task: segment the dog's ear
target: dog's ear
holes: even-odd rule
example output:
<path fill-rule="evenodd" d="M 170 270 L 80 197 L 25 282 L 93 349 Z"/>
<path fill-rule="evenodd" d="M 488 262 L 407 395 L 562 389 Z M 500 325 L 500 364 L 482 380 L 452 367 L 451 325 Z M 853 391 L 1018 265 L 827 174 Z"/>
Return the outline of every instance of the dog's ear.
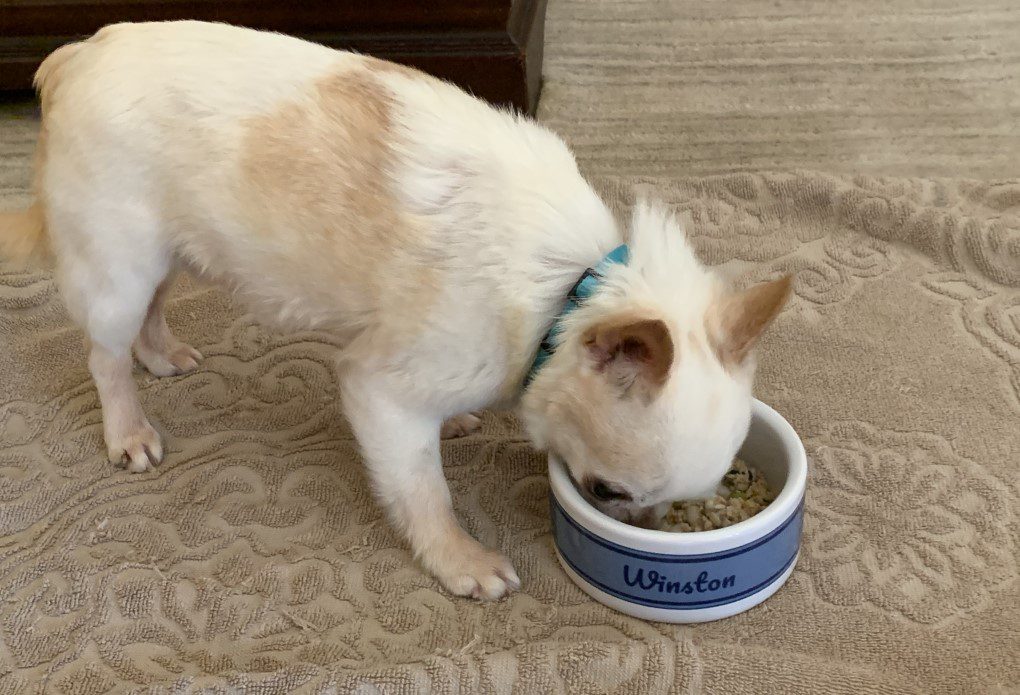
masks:
<path fill-rule="evenodd" d="M 587 356 L 595 370 L 606 375 L 610 380 L 626 389 L 638 379 L 650 386 L 658 387 L 665 383 L 674 359 L 674 345 L 668 328 L 662 320 L 625 317 L 605 321 L 588 329 L 582 339 Z"/>
<path fill-rule="evenodd" d="M 761 335 L 786 303 L 791 291 L 792 277 L 788 275 L 776 280 L 760 284 L 726 297 L 715 305 L 709 312 L 709 333 L 720 361 L 725 365 L 735 366 L 743 363 Z"/>

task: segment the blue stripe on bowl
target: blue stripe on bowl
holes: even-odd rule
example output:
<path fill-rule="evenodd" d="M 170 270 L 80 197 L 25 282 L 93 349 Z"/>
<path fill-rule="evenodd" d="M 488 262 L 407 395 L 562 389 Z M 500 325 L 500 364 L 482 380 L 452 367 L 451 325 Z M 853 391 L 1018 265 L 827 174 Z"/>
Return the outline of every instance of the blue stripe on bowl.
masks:
<path fill-rule="evenodd" d="M 639 605 L 680 610 L 717 606 L 736 601 L 762 590 L 778 578 L 795 561 L 799 547 L 803 516 L 803 497 L 796 510 L 774 530 L 765 536 L 735 548 L 713 553 L 678 556 L 640 551 L 611 542 L 580 526 L 562 508 L 554 495 L 550 495 L 554 538 L 561 556 L 577 574 L 606 593 Z M 689 599 L 665 598 L 674 595 L 690 595 Z"/>

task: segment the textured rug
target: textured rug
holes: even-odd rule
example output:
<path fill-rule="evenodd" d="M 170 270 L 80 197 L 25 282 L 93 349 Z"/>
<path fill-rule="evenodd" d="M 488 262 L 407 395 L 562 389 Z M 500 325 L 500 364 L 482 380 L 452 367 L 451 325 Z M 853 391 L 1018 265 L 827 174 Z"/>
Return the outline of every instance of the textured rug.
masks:
<path fill-rule="evenodd" d="M 165 433 L 169 458 L 156 472 L 129 476 L 105 462 L 97 397 L 86 370 L 81 333 L 69 324 L 49 276 L 0 267 L 0 693 L 196 692 L 595 693 L 1015 693 L 1020 679 L 1020 519 L 1020 180 L 1017 176 L 1017 51 L 1003 38 L 1020 23 L 1020 10 L 985 2 L 982 12 L 934 4 L 865 2 L 845 11 L 815 3 L 732 3 L 729 24 L 711 15 L 708 3 L 553 1 L 544 119 L 569 138 L 613 205 L 624 213 L 638 192 L 653 191 L 691 219 L 694 242 L 706 261 L 750 280 L 783 269 L 797 273 L 795 297 L 761 347 L 758 395 L 788 417 L 805 439 L 811 463 L 803 553 L 789 584 L 758 609 L 720 622 L 683 628 L 628 619 L 591 601 L 560 571 L 550 543 L 545 468 L 509 415 L 488 414 L 481 433 L 443 445 L 447 473 L 460 516 L 474 536 L 510 554 L 525 587 L 502 602 L 484 605 L 449 597 L 414 564 L 373 503 L 349 432 L 339 412 L 328 335 L 269 333 L 236 311 L 220 291 L 183 283 L 169 309 L 172 327 L 207 356 L 197 373 L 158 381 L 138 373 L 144 406 Z M 35 122 L 30 106 L 0 108 L 0 208 L 25 203 Z M 800 90 L 809 75 L 826 99 L 812 103 Z M 941 62 L 928 54 L 986 56 Z M 873 38 L 877 50 L 864 59 L 863 39 Z M 998 107 L 966 120 L 995 98 Z"/>

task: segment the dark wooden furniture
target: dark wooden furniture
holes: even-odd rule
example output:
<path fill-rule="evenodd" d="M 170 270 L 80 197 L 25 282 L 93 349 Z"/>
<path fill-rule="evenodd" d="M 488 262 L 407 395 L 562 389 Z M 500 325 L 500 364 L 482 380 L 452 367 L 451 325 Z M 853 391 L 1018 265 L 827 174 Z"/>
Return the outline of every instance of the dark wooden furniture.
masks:
<path fill-rule="evenodd" d="M 0 0 L 0 91 L 30 90 L 32 74 L 45 56 L 61 44 L 90 35 L 104 25 L 116 22 L 191 19 L 216 21 L 282 32 L 340 48 L 349 48 L 419 68 L 456 83 L 483 98 L 533 114 L 540 90 L 544 19 L 546 0 L 89 0 Z"/>

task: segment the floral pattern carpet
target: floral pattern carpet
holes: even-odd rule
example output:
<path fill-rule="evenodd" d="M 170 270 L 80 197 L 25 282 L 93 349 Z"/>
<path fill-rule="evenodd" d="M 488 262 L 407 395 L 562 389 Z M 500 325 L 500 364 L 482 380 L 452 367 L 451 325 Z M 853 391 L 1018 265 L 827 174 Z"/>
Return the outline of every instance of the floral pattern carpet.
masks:
<path fill-rule="evenodd" d="M 184 286 L 171 306 L 171 322 L 208 357 L 199 371 L 161 381 L 138 374 L 144 405 L 167 435 L 169 458 L 156 472 L 132 476 L 110 466 L 102 455 L 100 414 L 78 331 L 69 326 L 49 277 L 6 270 L 0 278 L 0 371 L 6 378 L 0 420 L 0 692 L 101 692 L 116 688 L 169 692 L 238 687 L 254 692 L 348 692 L 360 685 L 395 692 L 658 692 L 771 692 L 782 681 L 785 692 L 1011 692 L 1017 675 L 1017 475 L 1020 399 L 1020 182 L 995 184 L 835 177 L 796 173 L 728 176 L 669 182 L 604 180 L 607 197 L 622 210 L 648 185 L 691 220 L 694 240 L 706 260 L 751 278 L 779 268 L 797 273 L 796 296 L 763 345 L 759 394 L 795 423 L 812 459 L 803 553 L 789 584 L 763 606 L 732 619 L 688 628 L 628 619 L 592 602 L 560 571 L 551 548 L 543 461 L 522 438 L 512 416 L 490 414 L 481 433 L 445 444 L 447 472 L 459 512 L 473 535 L 508 552 L 523 578 L 524 590 L 498 603 L 480 604 L 448 596 L 415 565 L 372 501 L 354 444 L 337 407 L 329 336 L 270 334 L 236 313 L 218 290 Z"/>

